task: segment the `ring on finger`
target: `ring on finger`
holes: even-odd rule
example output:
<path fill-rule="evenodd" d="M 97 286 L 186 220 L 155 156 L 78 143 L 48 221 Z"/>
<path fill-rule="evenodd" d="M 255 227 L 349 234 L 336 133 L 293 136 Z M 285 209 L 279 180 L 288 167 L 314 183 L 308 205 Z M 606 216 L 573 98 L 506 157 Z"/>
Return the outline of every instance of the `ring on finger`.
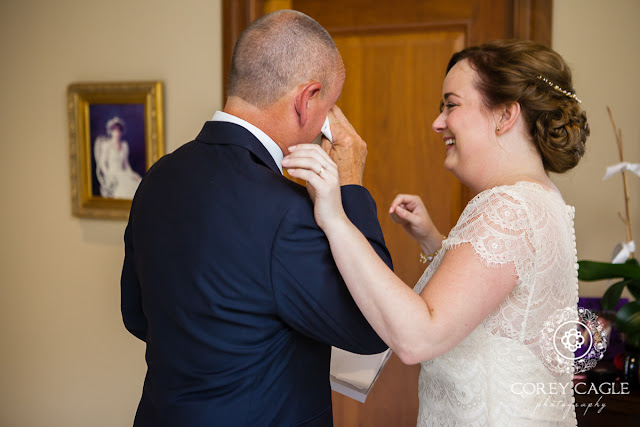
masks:
<path fill-rule="evenodd" d="M 317 173 L 318 176 L 322 176 L 322 174 L 326 168 L 326 164 L 322 164 L 320 169 Z"/>

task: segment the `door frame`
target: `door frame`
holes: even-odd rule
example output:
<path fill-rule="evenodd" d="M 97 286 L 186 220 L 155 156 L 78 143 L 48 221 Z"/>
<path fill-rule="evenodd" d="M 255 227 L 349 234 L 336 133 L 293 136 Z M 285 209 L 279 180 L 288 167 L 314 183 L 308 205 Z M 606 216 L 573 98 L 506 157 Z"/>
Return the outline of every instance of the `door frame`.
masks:
<path fill-rule="evenodd" d="M 512 0 L 512 22 L 507 23 L 511 30 L 511 37 L 517 39 L 532 40 L 549 47 L 551 46 L 551 33 L 553 0 Z M 223 106 L 226 99 L 226 88 L 233 50 L 238 37 L 248 24 L 261 15 L 264 7 L 265 0 L 223 0 L 222 4 L 223 40 L 222 58 L 223 62 Z M 487 40 L 473 40 L 472 43 L 480 43 Z"/>

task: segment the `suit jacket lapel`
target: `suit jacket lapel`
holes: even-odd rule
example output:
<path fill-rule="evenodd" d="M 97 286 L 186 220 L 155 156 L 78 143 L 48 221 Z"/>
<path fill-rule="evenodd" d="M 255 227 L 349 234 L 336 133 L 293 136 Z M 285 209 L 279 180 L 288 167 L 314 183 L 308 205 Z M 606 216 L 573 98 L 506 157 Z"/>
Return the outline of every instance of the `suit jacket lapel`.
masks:
<path fill-rule="evenodd" d="M 196 139 L 198 141 L 210 144 L 231 145 L 235 145 L 243 147 L 252 153 L 266 166 L 281 175 L 281 173 L 272 156 L 264 146 L 251 132 L 239 125 L 233 123 L 218 121 L 207 121 Z"/>

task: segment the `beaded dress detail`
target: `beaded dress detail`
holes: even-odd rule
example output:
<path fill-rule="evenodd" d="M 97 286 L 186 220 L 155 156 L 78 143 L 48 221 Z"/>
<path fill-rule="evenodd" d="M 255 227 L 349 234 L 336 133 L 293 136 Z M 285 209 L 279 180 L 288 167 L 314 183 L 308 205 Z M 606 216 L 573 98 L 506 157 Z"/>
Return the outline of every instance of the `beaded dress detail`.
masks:
<path fill-rule="evenodd" d="M 489 267 L 513 263 L 517 277 L 516 286 L 508 296 L 474 331 L 452 350 L 432 360 L 422 363 L 419 381 L 420 408 L 417 426 L 465 426 L 576 425 L 571 368 L 562 371 L 548 364 L 541 332 L 547 319 L 559 310 L 577 307 L 578 296 L 577 261 L 573 221 L 574 208 L 565 204 L 561 196 L 535 183 L 523 181 L 514 185 L 496 187 L 482 192 L 469 202 L 456 225 L 444 241 L 442 249 L 416 285 L 415 292 L 421 292 L 448 250 L 463 244 L 470 244 L 479 258 Z M 557 387 L 554 394 L 531 391 L 529 384 L 564 384 L 566 388 Z"/>

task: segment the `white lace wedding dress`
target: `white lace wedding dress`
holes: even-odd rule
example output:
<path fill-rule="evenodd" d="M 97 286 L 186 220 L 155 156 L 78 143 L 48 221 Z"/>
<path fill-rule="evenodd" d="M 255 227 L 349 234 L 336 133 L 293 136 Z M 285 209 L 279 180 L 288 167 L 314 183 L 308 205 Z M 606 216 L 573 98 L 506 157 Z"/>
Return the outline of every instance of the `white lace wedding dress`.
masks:
<path fill-rule="evenodd" d="M 419 381 L 420 408 L 417 426 L 463 426 L 576 425 L 573 390 L 570 386 L 561 393 L 558 385 L 552 394 L 550 384 L 571 384 L 573 362 L 563 370 L 552 364 L 541 333 L 545 322 L 558 310 L 577 306 L 578 295 L 577 264 L 573 223 L 574 208 L 566 204 L 558 193 L 547 190 L 535 183 L 521 182 L 514 185 L 497 187 L 480 193 L 467 205 L 458 222 L 443 243 L 443 248 L 415 286 L 416 293 L 425 287 L 447 250 L 469 243 L 487 266 L 497 266 L 513 262 L 517 276 L 517 285 L 507 298 L 462 342 L 444 355 L 422 363 Z"/>

